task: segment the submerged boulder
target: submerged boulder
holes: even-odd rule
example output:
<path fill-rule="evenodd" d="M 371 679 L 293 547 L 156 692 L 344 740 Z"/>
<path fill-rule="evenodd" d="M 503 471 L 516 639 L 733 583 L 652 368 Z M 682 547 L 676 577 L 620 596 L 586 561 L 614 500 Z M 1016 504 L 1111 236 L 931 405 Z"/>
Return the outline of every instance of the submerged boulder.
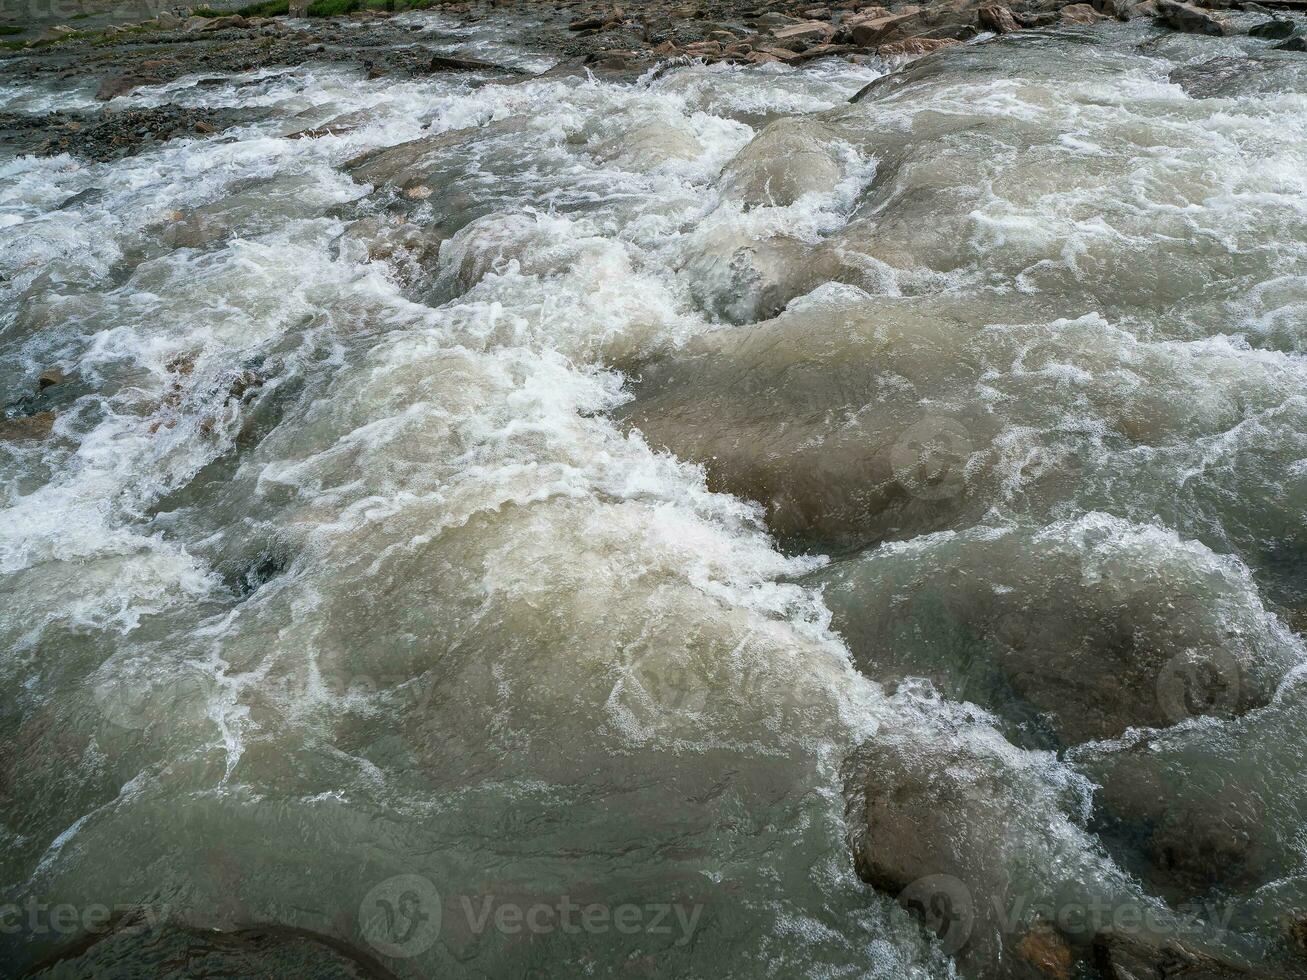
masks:
<path fill-rule="evenodd" d="M 726 165 L 722 175 L 723 194 L 727 199 L 740 201 L 748 206 L 787 206 L 809 193 L 825 194 L 833 191 L 842 178 L 842 167 L 832 145 L 837 138 L 836 134 L 821 124 L 801 119 L 783 118 L 768 125 Z"/>
<path fill-rule="evenodd" d="M 1188 941 L 1171 936 L 1153 936 L 1137 931 L 1110 929 L 1101 932 L 1094 940 L 1094 962 L 1104 980 L 1147 980 L 1151 978 L 1183 978 L 1187 980 L 1287 980 L 1288 974 L 1275 972 L 1238 963 Z"/>
<path fill-rule="evenodd" d="M 1302 661 L 1298 641 L 1262 604 L 1252 578 L 1240 565 L 1167 532 L 1096 515 L 1034 531 L 984 528 L 923 538 L 899 547 L 872 551 L 812 573 L 807 582 L 820 589 L 859 669 L 884 684 L 915 676 L 928 678 L 949 698 L 974 702 L 1006 718 L 1016 728 L 1033 725 L 1035 742 L 1046 733 L 1059 746 L 1117 737 L 1133 727 L 1163 728 L 1196 716 L 1233 717 L 1268 703 L 1286 671 Z"/>
<path fill-rule="evenodd" d="M 1081 924 L 1051 922 L 1045 912 L 1075 903 L 1128 901 L 1130 887 L 1067 814 L 1079 807 L 1082 788 L 1067 782 L 1038 754 L 1020 752 L 981 730 L 961 728 L 924 735 L 882 735 L 858 747 L 845 766 L 846 826 L 858 876 L 915 913 L 969 974 L 1027 980 L 1066 977 L 1077 947 L 1084 951 L 1093 937 Z"/>

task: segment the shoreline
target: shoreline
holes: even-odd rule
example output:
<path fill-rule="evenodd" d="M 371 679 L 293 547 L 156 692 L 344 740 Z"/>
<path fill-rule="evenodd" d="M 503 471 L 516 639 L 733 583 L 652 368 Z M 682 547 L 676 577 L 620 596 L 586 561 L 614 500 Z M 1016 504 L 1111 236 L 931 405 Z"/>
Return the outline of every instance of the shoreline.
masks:
<path fill-rule="evenodd" d="M 338 64 L 356 68 L 367 78 L 411 79 L 447 72 L 470 72 L 513 79 L 532 75 L 521 68 L 457 54 L 460 30 L 494 20 L 506 43 L 558 60 L 548 72 L 556 75 L 588 71 L 615 78 L 635 78 L 658 65 L 679 63 L 781 64 L 797 67 L 832 56 L 861 64 L 874 59 L 894 68 L 967 41 L 1043 29 L 1081 29 L 1121 21 L 1146 19 L 1164 30 L 1225 36 L 1249 32 L 1291 52 L 1307 50 L 1303 20 L 1261 3 L 1213 0 L 1208 8 L 1170 0 L 1094 0 L 1094 5 L 1070 0 L 951 0 L 923 5 L 897 2 L 885 6 L 853 0 L 818 7 L 802 0 L 773 0 L 752 5 L 724 0 L 650 5 L 631 15 L 620 7 L 583 0 L 561 3 L 499 0 L 419 1 L 420 11 L 450 18 L 447 28 L 424 28 L 401 12 L 364 9 L 336 16 L 303 18 L 252 16 L 197 7 L 205 14 L 185 17 L 164 9 L 152 20 L 106 27 L 94 33 L 56 24 L 35 40 L 2 42 L 10 50 L 0 56 L 14 82 L 36 84 L 93 78 L 101 108 L 33 114 L 0 111 L 0 144 L 19 153 L 47 156 L 65 152 L 90 161 L 117 159 L 183 136 L 212 135 L 244 120 L 240 113 L 162 105 L 148 109 L 124 108 L 113 101 L 142 87 L 165 84 L 191 75 L 227 75 L 310 64 Z M 1307 9 L 1307 0 L 1270 0 L 1275 6 Z M 1234 23 L 1240 14 L 1258 14 L 1257 23 Z"/>

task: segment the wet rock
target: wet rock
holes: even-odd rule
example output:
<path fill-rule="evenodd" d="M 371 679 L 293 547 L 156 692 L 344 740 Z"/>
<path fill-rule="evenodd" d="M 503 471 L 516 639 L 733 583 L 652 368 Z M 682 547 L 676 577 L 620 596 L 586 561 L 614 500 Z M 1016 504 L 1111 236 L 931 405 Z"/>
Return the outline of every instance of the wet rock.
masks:
<path fill-rule="evenodd" d="M 107 101 L 130 92 L 137 87 L 160 84 L 161 79 L 150 75 L 124 74 L 109 77 L 103 80 L 96 91 L 96 99 L 100 101 Z"/>
<path fill-rule="evenodd" d="M 429 283 L 439 271 L 439 249 L 445 239 L 439 230 L 429 225 L 420 225 L 409 222 L 398 222 L 382 216 L 373 216 L 353 222 L 342 235 L 339 243 L 341 247 L 361 246 L 368 260 L 388 263 L 401 284 L 407 287 Z"/>
<path fill-rule="evenodd" d="M 1273 46 L 1277 50 L 1281 50 L 1297 52 L 1303 52 L 1307 51 L 1307 36 L 1302 35 L 1292 37 L 1287 40 Z"/>
<path fill-rule="evenodd" d="M 1138 931 L 1104 930 L 1095 937 L 1093 948 L 1095 964 L 1106 980 L 1147 980 L 1151 978 L 1183 978 L 1187 980 L 1275 980 L 1282 975 L 1238 964 L 1203 950 L 1191 942 L 1174 937 L 1149 935 Z"/>
<path fill-rule="evenodd" d="M 442 184 L 441 176 L 451 174 L 459 167 L 458 153 L 483 141 L 491 140 L 518 132 L 530 125 L 531 119 L 521 116 L 515 116 L 508 119 L 492 122 L 484 126 L 455 130 L 403 143 L 377 151 L 370 151 L 346 162 L 345 169 L 361 182 L 393 186 L 401 190 L 420 185 L 438 186 Z"/>
<path fill-rule="evenodd" d="M 42 391 L 48 388 L 64 383 L 66 378 L 63 372 L 57 368 L 52 368 L 44 371 L 38 376 L 38 389 Z"/>
<path fill-rule="evenodd" d="M 1231 721 L 1187 725 L 1075 751 L 1078 766 L 1101 787 L 1095 798 L 1101 814 L 1101 831 L 1135 872 L 1154 889 L 1187 901 L 1215 890 L 1251 892 L 1300 874 L 1300 817 L 1307 804 L 1307 790 L 1296 777 L 1300 766 L 1299 739 L 1307 718 L 1307 683 L 1296 671 L 1285 679 L 1271 704 Z M 1283 914 L 1272 902 L 1267 910 Z"/>
<path fill-rule="evenodd" d="M 238 14 L 214 17 L 215 18 L 195 17 L 190 17 L 183 26 L 184 30 L 189 33 L 214 31 L 245 27 L 247 23 L 246 19 Z"/>
<path fill-rule="evenodd" d="M 1287 18 L 1276 18 L 1251 26 L 1248 31 L 1249 36 L 1265 39 L 1282 39 L 1290 37 L 1295 31 L 1295 23 Z"/>
<path fill-rule="evenodd" d="M 56 417 L 54 411 L 43 411 L 32 415 L 7 419 L 0 419 L 0 442 L 17 442 L 47 439 L 51 434 Z"/>
<path fill-rule="evenodd" d="M 666 121 L 650 121 L 625 130 L 619 134 L 605 137 L 602 133 L 595 132 L 593 146 L 587 141 L 589 152 L 598 159 L 632 170 L 646 172 L 659 168 L 672 161 L 686 161 L 696 159 L 704 152 L 704 148 L 697 138 L 683 126 Z M 589 136 L 583 129 L 583 136 Z"/>
<path fill-rule="evenodd" d="M 860 671 L 883 683 L 925 676 L 948 698 L 976 703 L 1007 720 L 1028 746 L 1057 747 L 1116 737 L 1135 727 L 1164 728 L 1194 716 L 1233 717 L 1269 703 L 1283 675 L 1299 661 L 1295 642 L 1263 606 L 1249 577 L 1202 547 L 1118 521 L 1098 518 L 1031 531 L 981 529 L 837 562 L 809 577 L 806 583 L 821 591 Z"/>
<path fill-rule="evenodd" d="M 836 31 L 830 23 L 813 20 L 774 29 L 771 34 L 779 40 L 802 39 L 811 42 L 822 43 L 830 40 Z"/>
<path fill-rule="evenodd" d="M 1228 24 L 1225 19 L 1188 3 L 1179 2 L 1179 0 L 1157 0 L 1159 21 L 1172 29 L 1183 32 L 1204 34 L 1212 36 L 1222 36 L 1228 33 Z"/>
<path fill-rule="evenodd" d="M 954 39 L 935 39 L 914 37 L 878 46 L 876 50 L 879 55 L 883 57 L 924 55 L 948 46 L 962 43 Z"/>
<path fill-rule="evenodd" d="M 977 14 L 980 25 L 983 29 L 1000 34 L 1016 31 L 1019 27 L 1009 8 L 1003 5 L 989 4 L 979 8 Z"/>
<path fill-rule="evenodd" d="M 1069 898 L 1101 898 L 1117 885 L 1082 833 L 1066 816 L 1064 807 L 1074 806 L 1079 789 L 1060 785 L 1034 759 L 1013 753 L 1004 743 L 980 738 L 977 731 L 966 729 L 898 736 L 887 733 L 859 746 L 845 764 L 845 820 L 858 876 L 913 911 L 970 973 L 1021 980 L 1048 980 L 1068 973 L 1074 944 L 1087 945 L 1092 936 L 1056 932 L 1033 908 Z"/>
<path fill-rule="evenodd" d="M 798 118 L 784 118 L 769 124 L 727 164 L 722 174 L 723 196 L 753 206 L 767 205 L 788 206 L 808 193 L 827 193 L 833 190 L 842 177 L 841 167 L 831 147 L 835 134 L 820 124 Z"/>
<path fill-rule="evenodd" d="M 865 19 L 855 22 L 850 31 L 852 42 L 865 48 L 890 39 L 899 26 L 913 21 L 916 16 L 916 9 L 909 11 Z"/>
<path fill-rule="evenodd" d="M 435 55 L 430 58 L 427 69 L 433 72 L 445 71 L 496 72 L 512 74 L 527 74 L 522 69 L 510 68 L 477 59 L 444 55 Z"/>
<path fill-rule="evenodd" d="M 756 239 L 735 230 L 721 229 L 703 235 L 680 270 L 695 300 L 706 313 L 730 323 L 742 324 L 753 323 L 779 314 L 790 300 L 847 273 L 831 250 L 785 236 Z"/>
<path fill-rule="evenodd" d="M 336 939 L 285 926 L 269 925 L 225 931 L 157 921 L 162 915 L 151 908 L 119 916 L 30 970 L 27 975 L 38 978 L 113 976 L 177 977 L 202 975 L 221 976 L 296 976 L 335 980 L 395 980 L 395 976 L 375 958 Z"/>
<path fill-rule="evenodd" d="M 1021 938 L 1017 945 L 1018 955 L 1043 977 L 1049 980 L 1071 980 L 1074 956 L 1071 948 L 1065 938 L 1046 922 L 1040 921 L 1035 924 L 1026 935 Z"/>
<path fill-rule="evenodd" d="M 1094 25 L 1110 18 L 1094 9 L 1089 3 L 1075 3 L 1062 8 L 1060 12 L 1060 19 L 1062 23 L 1067 24 Z"/>

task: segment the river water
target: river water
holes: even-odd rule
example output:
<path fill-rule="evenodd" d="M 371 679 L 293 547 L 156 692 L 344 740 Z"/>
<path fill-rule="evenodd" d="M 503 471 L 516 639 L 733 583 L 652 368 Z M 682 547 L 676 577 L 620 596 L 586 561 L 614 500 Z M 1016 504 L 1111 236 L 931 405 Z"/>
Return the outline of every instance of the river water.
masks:
<path fill-rule="evenodd" d="M 1285 914 L 1307 912 L 1302 629 L 1307 615 L 1307 61 L 1249 38 L 1211 39 L 1114 26 L 978 42 L 911 65 L 674 66 L 631 81 L 565 74 L 521 82 L 459 73 L 396 83 L 325 65 L 140 89 L 114 104 L 244 107 L 248 124 L 111 163 L 27 157 L 0 161 L 0 390 L 11 416 L 56 412 L 48 438 L 1 441 L 0 877 L 7 914 L 0 958 L 25 969 L 79 941 L 91 912 L 136 909 L 160 929 L 237 930 L 275 926 L 329 937 L 404 976 L 948 976 L 981 972 L 853 873 L 845 822 L 845 760 L 858 743 L 891 742 L 932 766 L 978 753 L 1021 775 L 1016 806 L 973 816 L 1031 859 L 1008 872 L 1031 902 L 1088 895 L 1158 907 L 1211 899 L 1223 914 L 1204 939 L 1254 960 L 1283 954 Z M 555 59 L 425 15 L 411 17 L 433 40 L 538 73 Z M 139 976 L 157 947 L 138 935 L 93 946 L 62 975 Z M 0 90 L 13 112 L 92 106 L 91 80 Z M 1222 683 L 1204 702 L 1174 678 L 1197 657 Z M 38 374 L 57 366 L 67 379 L 38 392 Z M 331 124 L 334 136 L 283 138 Z"/>

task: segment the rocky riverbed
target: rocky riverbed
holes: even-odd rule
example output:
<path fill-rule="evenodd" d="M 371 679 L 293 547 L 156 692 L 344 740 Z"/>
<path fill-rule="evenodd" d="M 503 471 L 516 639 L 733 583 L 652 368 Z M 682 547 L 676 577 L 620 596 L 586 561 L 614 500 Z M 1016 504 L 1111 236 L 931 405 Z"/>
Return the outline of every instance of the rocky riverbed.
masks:
<path fill-rule="evenodd" d="M 1307 742 L 1307 57 L 1294 4 L 956 2 L 924 5 L 465 3 L 324 18 L 175 10 L 44 23 L 10 45 L 0 86 L 0 756 L 0 974 L 48 977 L 845 976 L 1038 980 L 1290 980 L 1307 976 L 1307 801 L 1300 769 Z"/>

